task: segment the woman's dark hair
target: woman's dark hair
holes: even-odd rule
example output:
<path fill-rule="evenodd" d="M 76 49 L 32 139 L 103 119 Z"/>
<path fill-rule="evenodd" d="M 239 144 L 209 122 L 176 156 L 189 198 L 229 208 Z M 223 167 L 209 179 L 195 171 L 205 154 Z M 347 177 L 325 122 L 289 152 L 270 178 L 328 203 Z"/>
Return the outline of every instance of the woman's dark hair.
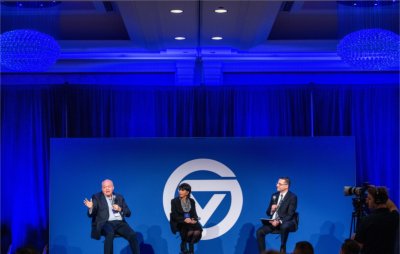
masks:
<path fill-rule="evenodd" d="M 190 185 L 186 183 L 183 183 L 179 185 L 178 189 L 181 190 L 185 190 L 189 192 L 188 196 L 189 195 L 190 197 L 191 191 L 191 187 Z"/>

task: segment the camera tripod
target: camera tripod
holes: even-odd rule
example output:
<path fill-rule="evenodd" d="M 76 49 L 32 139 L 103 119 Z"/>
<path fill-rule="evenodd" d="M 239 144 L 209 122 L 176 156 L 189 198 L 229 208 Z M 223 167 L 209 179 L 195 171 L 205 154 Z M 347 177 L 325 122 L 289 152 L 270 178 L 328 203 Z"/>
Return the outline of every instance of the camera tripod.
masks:
<path fill-rule="evenodd" d="M 361 216 L 358 212 L 354 211 L 353 210 L 352 214 L 350 226 L 349 239 L 351 239 L 353 233 L 357 233 L 356 232 L 360 218 L 361 218 Z"/>
<path fill-rule="evenodd" d="M 352 202 L 354 210 L 353 209 L 351 220 L 349 237 L 350 239 L 352 235 L 354 233 L 356 233 L 360 219 L 366 215 L 366 205 L 364 198 L 358 197 L 354 198 L 353 198 Z"/>

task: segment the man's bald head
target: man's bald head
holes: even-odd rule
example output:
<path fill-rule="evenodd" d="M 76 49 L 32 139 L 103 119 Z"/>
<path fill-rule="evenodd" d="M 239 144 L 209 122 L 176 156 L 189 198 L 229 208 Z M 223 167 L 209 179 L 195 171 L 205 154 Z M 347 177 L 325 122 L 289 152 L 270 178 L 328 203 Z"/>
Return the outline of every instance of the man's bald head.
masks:
<path fill-rule="evenodd" d="M 104 195 L 108 197 L 112 196 L 113 190 L 114 192 L 114 187 L 113 183 L 110 179 L 106 179 L 102 181 L 102 191 Z"/>

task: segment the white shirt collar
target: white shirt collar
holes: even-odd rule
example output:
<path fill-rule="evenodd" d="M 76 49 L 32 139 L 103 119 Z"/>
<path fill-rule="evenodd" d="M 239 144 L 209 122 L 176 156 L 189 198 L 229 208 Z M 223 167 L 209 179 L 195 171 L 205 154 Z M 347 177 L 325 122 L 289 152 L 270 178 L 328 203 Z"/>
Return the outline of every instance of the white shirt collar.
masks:
<path fill-rule="evenodd" d="M 282 196 L 283 199 L 288 192 L 288 190 L 285 192 L 283 192 L 279 193 L 279 196 Z"/>

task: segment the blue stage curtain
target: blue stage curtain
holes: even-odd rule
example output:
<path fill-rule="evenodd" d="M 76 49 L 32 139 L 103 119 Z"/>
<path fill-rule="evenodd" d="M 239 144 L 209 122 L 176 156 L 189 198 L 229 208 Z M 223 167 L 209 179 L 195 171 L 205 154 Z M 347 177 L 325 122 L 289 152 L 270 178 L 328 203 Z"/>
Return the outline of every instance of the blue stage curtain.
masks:
<path fill-rule="evenodd" d="M 61 108 L 63 103 L 62 98 L 57 98 L 62 94 L 55 89 L 35 86 L 29 87 L 17 86 L 9 87 L 3 86 L 1 97 L 1 221 L 2 232 L 1 253 L 5 253 L 12 240 L 14 250 L 18 247 L 27 245 L 42 248 L 48 242 L 49 214 L 49 137 L 60 135 L 60 129 L 56 126 L 62 126 L 62 112 Z"/>
<path fill-rule="evenodd" d="M 357 184 L 360 185 L 368 181 L 370 184 L 388 186 L 391 198 L 399 205 L 399 89 L 398 85 L 388 86 L 383 86 L 372 85 L 370 86 L 356 86 L 320 87 L 316 88 L 314 93 L 315 101 L 314 105 L 315 111 L 314 115 L 315 131 L 315 136 L 355 136 L 356 142 L 356 150 Z"/>
<path fill-rule="evenodd" d="M 1 146 L 2 166 L 1 189 L 2 254 L 12 240 L 14 250 L 18 247 L 29 244 L 41 249 L 48 240 L 49 182 L 49 138 L 54 137 L 199 137 L 205 136 L 220 137 L 311 136 L 355 136 L 356 146 L 357 182 L 344 184 L 361 184 L 367 181 L 374 184 L 388 186 L 393 199 L 398 205 L 399 153 L 399 89 L 397 85 L 389 86 L 334 86 L 302 85 L 294 86 L 208 87 L 100 86 L 71 85 L 67 86 L 6 86 L 2 86 L 1 119 L 2 142 Z M 65 189 L 79 187 L 68 182 Z M 314 187 L 322 187 L 323 178 L 320 183 Z M 351 201 L 344 199 L 344 203 Z"/>

